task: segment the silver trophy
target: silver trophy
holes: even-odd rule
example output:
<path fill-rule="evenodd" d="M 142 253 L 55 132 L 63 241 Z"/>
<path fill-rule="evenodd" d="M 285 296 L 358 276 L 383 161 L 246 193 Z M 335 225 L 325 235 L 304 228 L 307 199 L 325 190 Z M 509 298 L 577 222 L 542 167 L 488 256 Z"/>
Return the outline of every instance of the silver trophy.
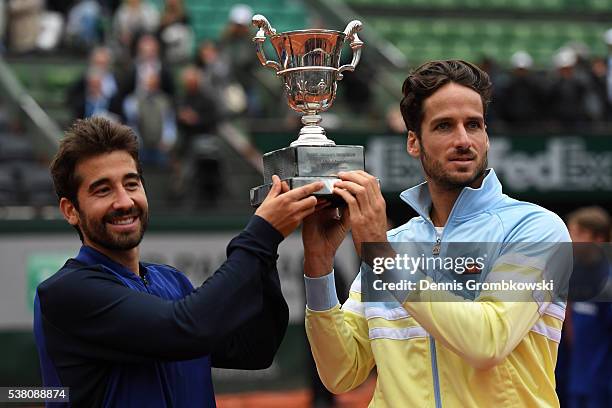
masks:
<path fill-rule="evenodd" d="M 339 180 L 335 175 L 340 171 L 363 170 L 365 165 L 363 146 L 337 145 L 326 137 L 325 130 L 320 126 L 321 118 L 319 113 L 327 110 L 333 103 L 336 93 L 337 81 L 342 79 L 344 71 L 353 71 L 359 62 L 363 43 L 356 34 L 362 27 L 362 23 L 357 20 L 351 21 L 343 32 L 319 29 L 301 30 L 291 31 L 278 34 L 263 15 L 255 15 L 252 19 L 253 23 L 259 30 L 253 40 L 256 45 L 257 56 L 262 65 L 276 71 L 276 75 L 283 78 L 289 106 L 294 110 L 304 115 L 301 119 L 304 126 L 300 129 L 299 138 L 285 148 L 266 153 L 263 157 L 265 184 L 250 190 L 250 201 L 252 206 L 258 206 L 265 198 L 271 187 L 272 175 L 276 174 L 293 189 L 315 181 L 323 181 L 326 186 L 314 195 L 327 197 L 339 205 L 343 202 L 339 197 L 332 194 L 334 183 Z M 351 63 L 339 67 L 341 51 L 345 42 L 349 43 L 353 53 Z M 279 62 L 267 59 L 264 52 L 264 44 L 267 34 L 278 56 Z"/>

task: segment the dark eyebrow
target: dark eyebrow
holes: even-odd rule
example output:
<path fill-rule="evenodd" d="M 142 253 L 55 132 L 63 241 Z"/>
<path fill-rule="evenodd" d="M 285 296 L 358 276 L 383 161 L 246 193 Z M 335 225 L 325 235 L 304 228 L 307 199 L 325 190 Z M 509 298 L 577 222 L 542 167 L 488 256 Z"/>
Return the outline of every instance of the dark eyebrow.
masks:
<path fill-rule="evenodd" d="M 447 117 L 443 117 L 439 118 L 436 118 L 431 121 L 433 122 L 446 122 L 454 120 L 453 118 Z"/>
<path fill-rule="evenodd" d="M 431 123 L 434 124 L 436 124 L 447 121 L 454 121 L 454 119 L 450 117 L 439 117 L 441 118 L 437 118 L 433 119 Z"/>
<path fill-rule="evenodd" d="M 474 116 L 472 117 L 468 117 L 467 120 L 472 121 L 472 120 L 480 122 L 484 122 L 484 118 L 479 116 Z"/>
<path fill-rule="evenodd" d="M 88 190 L 90 193 L 100 186 L 111 182 L 109 178 L 103 178 L 95 181 L 89 185 Z M 141 178 L 138 173 L 127 173 L 123 178 L 124 181 L 128 180 L 132 180 L 134 179 L 139 181 L 142 179 Z"/>
<path fill-rule="evenodd" d="M 133 179 L 140 180 L 141 178 L 139 174 L 137 173 L 128 173 L 122 178 L 125 180 L 129 180 Z"/>
<path fill-rule="evenodd" d="M 107 178 L 101 178 L 103 179 L 99 179 L 90 184 L 88 188 L 88 192 L 92 192 L 98 187 L 101 185 L 109 183 L 111 181 Z"/>

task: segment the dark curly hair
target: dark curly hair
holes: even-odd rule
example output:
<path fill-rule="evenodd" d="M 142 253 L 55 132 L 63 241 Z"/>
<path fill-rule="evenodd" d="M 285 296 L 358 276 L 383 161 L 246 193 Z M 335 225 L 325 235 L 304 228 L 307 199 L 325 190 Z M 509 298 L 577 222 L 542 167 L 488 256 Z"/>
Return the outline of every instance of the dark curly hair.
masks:
<path fill-rule="evenodd" d="M 491 97 L 492 85 L 488 74 L 473 64 L 462 60 L 444 60 L 440 61 L 431 61 L 423 64 L 414 70 L 405 80 L 402 88 L 403 96 L 400 105 L 402 115 L 408 130 L 414 132 L 420 138 L 422 120 L 424 115 L 423 104 L 425 100 L 443 86 L 451 82 L 471 88 L 480 95 L 483 106 L 483 113 L 485 114 Z"/>

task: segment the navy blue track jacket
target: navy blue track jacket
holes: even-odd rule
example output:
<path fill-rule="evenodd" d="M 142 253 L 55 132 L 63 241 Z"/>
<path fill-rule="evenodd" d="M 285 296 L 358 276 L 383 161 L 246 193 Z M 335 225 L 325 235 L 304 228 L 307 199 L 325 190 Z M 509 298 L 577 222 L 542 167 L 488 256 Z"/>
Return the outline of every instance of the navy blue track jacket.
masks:
<path fill-rule="evenodd" d="M 39 354 L 44 385 L 70 387 L 71 406 L 79 407 L 215 407 L 210 367 L 245 369 L 262 369 L 270 365 L 284 335 L 288 322 L 288 307 L 282 295 L 276 264 L 278 246 L 284 237 L 261 217 L 254 216 L 244 230 L 230 242 L 227 248 L 227 261 L 195 291 L 184 274 L 169 266 L 141 263 L 139 276 L 90 247 L 83 246 L 75 259 L 69 259 L 57 273 L 39 285 L 35 302 L 34 331 Z"/>

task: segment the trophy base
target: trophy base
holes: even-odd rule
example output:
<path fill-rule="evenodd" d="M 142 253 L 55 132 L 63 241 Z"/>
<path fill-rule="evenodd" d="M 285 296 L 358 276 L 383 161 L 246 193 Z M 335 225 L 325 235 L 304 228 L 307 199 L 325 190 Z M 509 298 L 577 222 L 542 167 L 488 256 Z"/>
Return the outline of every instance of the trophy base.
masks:
<path fill-rule="evenodd" d="M 324 187 L 320 190 L 312 194 L 313 195 L 318 198 L 323 198 L 329 200 L 334 207 L 341 207 L 347 205 L 340 196 L 333 194 L 333 186 L 336 182 L 341 181 L 339 178 L 333 177 L 293 177 L 283 180 L 288 183 L 290 189 L 298 188 L 311 183 L 319 181 L 324 182 Z M 250 202 L 253 207 L 258 207 L 264 200 L 272 187 L 272 183 L 255 187 L 250 190 Z"/>
<path fill-rule="evenodd" d="M 250 201 L 252 206 L 257 207 L 263 202 L 271 187 L 273 175 L 277 175 L 289 184 L 290 190 L 317 181 L 321 181 L 325 184 L 324 188 L 313 195 L 330 199 L 333 204 L 343 205 L 344 201 L 338 196 L 332 193 L 334 183 L 341 180 L 336 175 L 342 171 L 365 170 L 364 146 L 341 145 L 321 146 L 311 146 L 299 145 L 283 148 L 267 153 L 263 156 L 264 172 L 264 184 L 250 190 Z"/>
<path fill-rule="evenodd" d="M 313 177 L 317 178 L 334 177 L 340 171 L 362 170 L 366 167 L 363 146 L 342 145 L 324 146 L 306 146 L 300 145 L 287 147 L 264 154 L 263 158 L 264 170 L 264 183 L 271 183 L 272 175 L 277 175 L 283 180 L 299 177 Z"/>

